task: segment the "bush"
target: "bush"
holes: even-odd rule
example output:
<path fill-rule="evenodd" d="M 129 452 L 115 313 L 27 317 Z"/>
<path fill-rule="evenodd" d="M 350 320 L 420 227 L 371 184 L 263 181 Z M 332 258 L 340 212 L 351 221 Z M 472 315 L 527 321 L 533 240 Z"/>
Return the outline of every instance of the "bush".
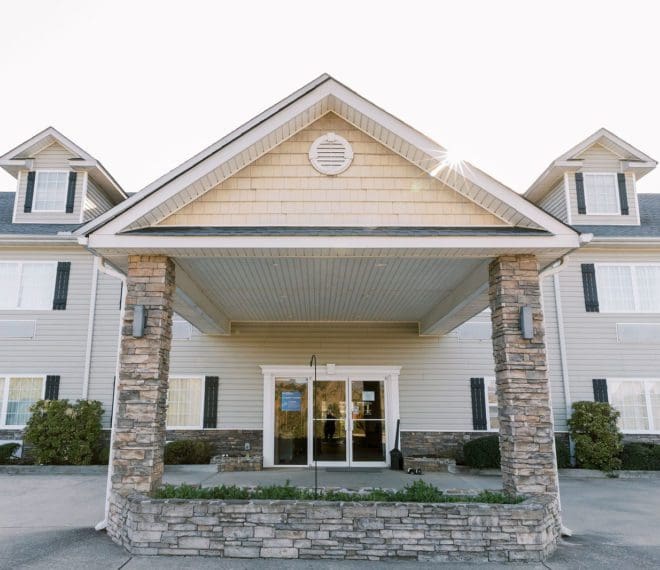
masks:
<path fill-rule="evenodd" d="M 555 444 L 557 461 L 557 465 L 559 469 L 571 467 L 570 458 L 570 450 L 568 445 L 563 438 L 559 437 L 555 437 Z"/>
<path fill-rule="evenodd" d="M 499 435 L 493 435 L 472 440 L 466 443 L 463 448 L 464 461 L 467 466 L 480 469 L 487 468 L 500 468 L 501 464 L 499 441 Z"/>
<path fill-rule="evenodd" d="M 575 443 L 576 459 L 579 467 L 599 470 L 610 472 L 621 467 L 622 436 L 617 427 L 618 412 L 607 403 L 599 402 L 582 401 L 573 403 L 573 413 L 568 423 L 571 434 Z"/>
<path fill-rule="evenodd" d="M 100 465 L 108 465 L 109 461 L 110 451 L 110 447 L 107 445 L 101 445 L 98 450 L 95 459 L 95 464 Z"/>
<path fill-rule="evenodd" d="M 8 443 L 0 445 L 0 465 L 2 465 L 10 463 L 13 457 L 15 452 L 20 448 L 20 444 L 16 443 Z"/>
<path fill-rule="evenodd" d="M 178 486 L 166 485 L 154 493 L 155 498 L 162 499 L 254 500 L 316 500 L 353 502 L 355 501 L 453 503 L 473 502 L 478 503 L 490 503 L 513 504 L 521 502 L 523 498 L 512 498 L 498 492 L 484 491 L 475 496 L 462 496 L 446 495 L 434 486 L 421 480 L 417 480 L 400 490 L 375 489 L 363 492 L 320 490 L 317 496 L 312 489 L 300 488 L 290 486 L 288 480 L 285 485 L 276 485 L 263 487 L 249 488 L 234 486 L 226 486 L 203 488 L 185 484 Z"/>
<path fill-rule="evenodd" d="M 92 463 L 98 451 L 101 433 L 101 419 L 103 412 L 101 402 L 84 400 L 71 403 L 67 400 L 40 400 L 31 407 L 31 415 L 24 433 L 24 441 L 32 445 L 30 452 L 38 464 L 67 465 L 87 465 Z"/>
<path fill-rule="evenodd" d="M 213 447 L 209 442 L 193 440 L 181 440 L 166 444 L 164 458 L 165 464 L 175 465 L 178 464 L 209 464 L 213 453 Z"/>
<path fill-rule="evenodd" d="M 660 446 L 652 443 L 634 443 L 624 443 L 621 458 L 622 464 L 621 468 L 625 470 L 660 470 Z"/>

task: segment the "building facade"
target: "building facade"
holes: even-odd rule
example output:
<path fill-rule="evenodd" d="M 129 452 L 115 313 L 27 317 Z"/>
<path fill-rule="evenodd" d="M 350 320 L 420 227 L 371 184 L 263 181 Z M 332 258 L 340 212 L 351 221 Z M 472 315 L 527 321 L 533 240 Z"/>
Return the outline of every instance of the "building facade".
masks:
<path fill-rule="evenodd" d="M 523 372 L 535 402 L 551 406 L 552 416 L 538 420 L 565 433 L 572 401 L 604 399 L 621 411 L 621 426 L 627 438 L 660 440 L 660 195 L 637 194 L 636 184 L 657 162 L 603 128 L 555 160 L 522 197 L 471 165 L 450 163 L 443 148 L 327 76 L 322 76 L 139 192 L 128 196 L 98 161 L 52 127 L 0 157 L 0 165 L 16 178 L 16 193 L 0 193 L 0 440 L 20 440 L 30 405 L 39 398 L 97 399 L 104 404 L 104 427 L 110 429 L 113 406 L 125 420 L 130 413 L 126 392 L 146 384 L 158 388 L 151 424 L 166 423 L 166 439 L 202 438 L 213 442 L 219 453 L 262 453 L 265 467 L 319 464 L 337 466 L 387 465 L 399 419 L 403 454 L 457 455 L 466 440 L 511 428 L 516 396 L 506 395 L 517 362 L 530 363 Z M 510 340 L 511 329 L 519 330 L 524 342 Z"/>

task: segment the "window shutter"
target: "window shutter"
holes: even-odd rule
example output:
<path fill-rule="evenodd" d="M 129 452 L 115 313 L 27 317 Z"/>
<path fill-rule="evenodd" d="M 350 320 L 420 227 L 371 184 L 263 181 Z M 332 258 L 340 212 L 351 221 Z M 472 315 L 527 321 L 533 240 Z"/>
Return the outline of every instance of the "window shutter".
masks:
<path fill-rule="evenodd" d="M 75 195 L 76 188 L 77 172 L 70 172 L 69 174 L 67 194 L 66 205 L 66 213 L 73 213 L 74 209 Z"/>
<path fill-rule="evenodd" d="M 44 400 L 58 400 L 59 393 L 60 377 L 59 375 L 48 375 L 46 378 L 45 395 Z"/>
<path fill-rule="evenodd" d="M 620 208 L 622 215 L 629 215 L 629 208 L 628 203 L 625 177 L 625 173 L 617 173 L 617 174 Z"/>
<path fill-rule="evenodd" d="M 35 181 L 35 171 L 29 171 L 27 177 L 27 184 L 25 198 L 24 209 L 24 213 L 31 213 L 33 201 Z"/>
<path fill-rule="evenodd" d="M 67 306 L 68 287 L 71 262 L 58 262 L 56 275 L 54 296 L 53 299 L 53 310 L 65 310 Z"/>
<path fill-rule="evenodd" d="M 599 312 L 599 305 L 597 288 L 595 270 L 594 264 L 581 264 L 582 275 L 585 306 L 585 310 L 588 312 Z"/>
<path fill-rule="evenodd" d="M 593 379 L 593 383 L 594 401 L 608 403 L 608 396 L 607 383 L 606 379 Z"/>
<path fill-rule="evenodd" d="M 586 206 L 583 175 L 582 173 L 575 173 L 575 179 L 577 199 L 578 210 L 578 214 L 586 214 Z"/>
<path fill-rule="evenodd" d="M 217 428 L 217 423 L 218 391 L 219 389 L 219 377 L 215 376 L 205 376 L 204 403 L 204 407 L 203 428 Z"/>
<path fill-rule="evenodd" d="M 471 388 L 472 409 L 473 421 L 473 430 L 487 430 L 484 378 L 470 378 Z"/>

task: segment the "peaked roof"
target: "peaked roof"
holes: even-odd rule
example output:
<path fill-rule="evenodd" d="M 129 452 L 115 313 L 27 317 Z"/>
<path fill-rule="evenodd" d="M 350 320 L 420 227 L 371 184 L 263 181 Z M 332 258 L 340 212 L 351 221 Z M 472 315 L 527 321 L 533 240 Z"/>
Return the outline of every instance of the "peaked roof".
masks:
<path fill-rule="evenodd" d="M 634 168 L 638 179 L 657 167 L 658 162 L 605 128 L 601 128 L 554 160 L 543 173 L 539 176 L 525 193 L 525 197 L 535 202 L 541 199 L 558 181 L 566 171 L 576 170 L 580 168 L 582 164 L 580 156 L 584 151 L 596 144 L 603 146 L 622 160 L 627 168 Z"/>
<path fill-rule="evenodd" d="M 156 224 L 231 176 L 236 172 L 327 113 L 333 112 L 421 169 L 510 225 L 551 231 L 555 233 L 572 233 L 569 228 L 532 204 L 520 195 L 467 162 L 455 165 L 448 163 L 446 149 L 411 127 L 359 95 L 327 74 L 323 74 L 155 181 L 117 206 L 82 227 L 77 233 L 86 235 L 104 226 L 104 233 L 117 233 L 146 228 Z"/>
<path fill-rule="evenodd" d="M 78 158 L 70 160 L 72 167 L 87 170 L 95 181 L 117 202 L 124 200 L 128 196 L 121 187 L 100 162 L 56 129 L 50 126 L 6 153 L 0 157 L 0 166 L 13 176 L 16 177 L 19 171 L 30 167 L 32 158 L 37 154 L 54 143 L 58 143 Z"/>

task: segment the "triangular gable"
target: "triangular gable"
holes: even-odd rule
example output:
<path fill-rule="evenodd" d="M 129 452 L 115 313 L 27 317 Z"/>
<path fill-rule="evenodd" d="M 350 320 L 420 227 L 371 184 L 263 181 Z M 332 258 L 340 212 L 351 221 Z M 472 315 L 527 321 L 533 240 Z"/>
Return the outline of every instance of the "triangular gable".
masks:
<path fill-rule="evenodd" d="M 525 193 L 525 197 L 536 202 L 542 198 L 553 186 L 566 171 L 576 170 L 580 168 L 583 160 L 599 155 L 605 155 L 613 160 L 612 164 L 625 169 L 631 168 L 635 170 L 636 176 L 639 179 L 657 166 L 657 162 L 652 158 L 605 128 L 601 128 L 554 160 Z"/>
<path fill-rule="evenodd" d="M 378 142 L 511 226 L 545 229 L 553 233 L 567 233 L 567 227 L 532 204 L 516 193 L 468 163 L 462 163 L 460 167 L 446 162 L 447 150 L 328 76 L 322 76 L 316 80 L 169 173 L 105 214 L 81 228 L 78 233 L 87 234 L 104 225 L 103 233 L 117 233 L 149 227 L 157 224 L 207 192 L 321 117 L 331 111 Z"/>

